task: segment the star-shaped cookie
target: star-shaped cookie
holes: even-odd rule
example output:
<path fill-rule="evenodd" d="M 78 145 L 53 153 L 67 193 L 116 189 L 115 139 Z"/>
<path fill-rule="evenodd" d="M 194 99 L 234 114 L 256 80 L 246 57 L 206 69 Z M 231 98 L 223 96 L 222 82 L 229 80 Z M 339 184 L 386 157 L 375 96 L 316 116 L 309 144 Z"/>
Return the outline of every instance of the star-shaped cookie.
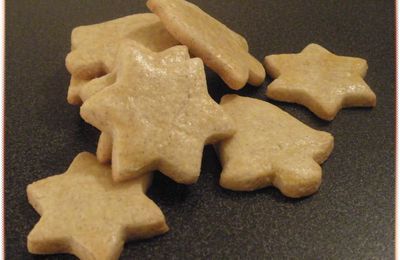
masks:
<path fill-rule="evenodd" d="M 112 138 L 109 134 L 102 132 L 100 135 L 98 142 L 96 153 L 97 158 L 99 162 L 104 163 L 108 163 L 111 161 L 112 157 L 112 149 L 113 145 L 112 142 Z"/>
<path fill-rule="evenodd" d="M 112 139 L 112 170 L 114 180 L 119 181 L 136 177 L 156 169 L 180 183 L 190 184 L 196 182 L 199 176 L 203 147 L 205 143 L 212 143 L 235 134 L 232 120 L 225 114 L 220 106 L 212 100 L 207 91 L 203 62 L 197 58 L 173 64 L 161 64 L 159 54 L 144 49 L 132 48 L 127 44 L 120 47 L 116 69 L 116 82 L 86 100 L 81 108 L 81 115 L 83 119 L 103 132 L 110 135 Z"/>
<path fill-rule="evenodd" d="M 168 31 L 181 43 L 188 46 L 191 53 L 196 56 L 201 58 L 207 66 L 220 75 L 223 80 L 233 89 L 240 89 L 245 86 L 247 82 L 257 86 L 263 83 L 265 76 L 265 71 L 261 63 L 248 53 L 247 44 L 243 45 L 243 40 L 239 40 L 234 32 L 223 24 L 207 14 L 195 5 L 183 0 L 149 0 L 147 3 L 148 8 L 154 13 L 159 16 Z"/>
<path fill-rule="evenodd" d="M 76 83 L 80 85 L 80 89 L 75 91 L 83 102 L 104 88 L 111 85 L 115 82 L 116 78 L 116 71 L 111 71 L 111 72 L 101 77 L 96 78 L 89 81 L 80 80 Z M 189 52 L 187 47 L 182 45 L 178 45 L 160 52 L 155 56 L 160 64 L 165 65 L 175 63 L 179 63 L 190 58 Z M 120 43 L 126 47 L 124 48 L 135 48 L 146 51 L 146 48 L 142 46 L 135 41 L 129 40 L 125 40 Z"/>
<path fill-rule="evenodd" d="M 168 228 L 163 214 L 156 204 L 144 194 L 151 182 L 151 174 L 131 181 L 117 184 L 112 181 L 110 167 L 99 163 L 94 156 L 89 153 L 83 152 L 76 157 L 67 171 L 63 174 L 54 176 L 35 182 L 27 186 L 27 191 L 29 202 L 41 216 L 39 221 L 28 236 L 28 251 L 35 254 L 72 253 L 81 259 L 118 259 L 123 247 L 125 240 L 149 238 L 167 232 Z"/>
<path fill-rule="evenodd" d="M 97 24 L 77 27 L 72 31 L 71 40 L 71 52 L 67 55 L 66 62 L 66 66 L 72 76 L 68 94 L 68 102 L 75 105 L 81 104 L 81 100 L 76 93 L 87 81 L 99 76 L 101 76 L 112 71 L 119 46 L 122 40 L 130 39 L 151 50 L 158 52 L 179 44 L 169 33 L 165 28 L 156 15 L 148 13 L 136 14 Z"/>
<path fill-rule="evenodd" d="M 270 55 L 265 58 L 265 65 L 268 72 L 275 79 L 268 87 L 267 92 L 267 96 L 273 99 L 301 104 L 308 108 L 319 117 L 326 120 L 333 120 L 340 109 L 345 107 L 366 106 L 376 106 L 376 97 L 374 93 L 362 78 L 366 75 L 368 66 L 365 60 L 358 58 L 338 56 L 330 52 L 324 48 L 316 44 L 309 44 L 301 53 L 297 54 Z"/>
<path fill-rule="evenodd" d="M 241 191 L 250 191 L 272 185 L 278 188 L 284 195 L 295 198 L 309 195 L 317 191 L 321 182 L 321 164 L 327 159 L 333 148 L 333 137 L 328 133 L 312 129 L 272 104 L 260 100 L 234 95 L 225 95 L 221 101 L 221 107 L 234 119 L 237 129 L 236 135 L 221 142 L 218 147 L 220 157 L 223 167 L 220 183 L 224 188 Z"/>
<path fill-rule="evenodd" d="M 116 78 L 116 72 L 114 71 L 102 77 L 94 79 L 88 82 L 82 87 L 80 89 L 78 93 L 83 102 L 92 96 L 106 87 L 111 86 L 115 82 Z M 186 46 L 178 45 L 161 52 L 156 56 L 159 63 L 164 65 L 183 62 L 184 61 L 190 59 L 190 55 Z M 100 136 L 97 150 L 96 154 L 99 161 L 103 163 L 109 162 L 111 160 L 112 148 L 112 137 L 108 134 L 103 132 Z M 130 48 L 141 48 L 136 42 L 132 41 L 125 41 L 124 46 L 130 46 Z"/>

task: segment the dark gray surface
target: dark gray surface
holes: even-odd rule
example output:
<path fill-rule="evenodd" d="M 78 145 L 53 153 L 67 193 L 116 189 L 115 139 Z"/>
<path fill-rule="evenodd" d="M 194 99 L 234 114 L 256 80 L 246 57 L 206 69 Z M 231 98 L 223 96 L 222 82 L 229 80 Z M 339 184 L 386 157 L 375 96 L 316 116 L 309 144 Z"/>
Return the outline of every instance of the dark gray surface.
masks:
<path fill-rule="evenodd" d="M 217 185 L 221 167 L 211 147 L 205 148 L 201 176 L 198 183 L 189 187 L 178 185 L 158 173 L 149 194 L 166 214 L 171 231 L 165 235 L 154 239 L 126 244 L 121 259 L 144 258 L 246 258 L 363 259 L 380 258 L 393 258 L 394 250 L 394 87 L 394 2 L 375 0 L 339 1 L 317 0 L 299 1 L 273 0 L 269 1 L 255 0 L 240 1 L 200 0 L 194 2 L 248 39 L 251 51 L 259 60 L 267 54 L 297 52 L 311 42 L 316 42 L 339 54 L 367 58 L 370 67 L 366 80 L 377 94 L 378 106 L 374 109 L 347 109 L 342 111 L 332 123 L 323 122 L 301 106 L 273 102 L 310 126 L 333 133 L 335 140 L 335 150 L 323 167 L 323 183 L 319 193 L 305 200 L 288 200 L 273 188 L 247 193 L 231 192 L 222 189 Z M 145 1 L 107 0 L 96 1 L 64 0 L 51 1 L 7 0 L 6 14 L 6 259 L 32 259 L 26 248 L 26 236 L 39 217 L 27 202 L 25 188 L 31 182 L 56 173 L 64 172 L 76 154 L 84 150 L 95 152 L 98 135 L 97 130 L 85 124 L 79 117 L 79 108 L 68 105 L 66 99 L 69 76 L 64 66 L 64 59 L 70 47 L 70 32 L 75 26 L 95 23 L 134 13 L 146 11 Z M 224 94 L 229 92 L 217 75 L 207 72 L 210 93 L 217 101 Z M 268 78 L 262 88 L 247 87 L 238 93 L 267 100 L 264 96 L 265 86 L 272 80 Z M 58 256 L 36 257 L 42 259 L 70 259 L 70 255 Z"/>

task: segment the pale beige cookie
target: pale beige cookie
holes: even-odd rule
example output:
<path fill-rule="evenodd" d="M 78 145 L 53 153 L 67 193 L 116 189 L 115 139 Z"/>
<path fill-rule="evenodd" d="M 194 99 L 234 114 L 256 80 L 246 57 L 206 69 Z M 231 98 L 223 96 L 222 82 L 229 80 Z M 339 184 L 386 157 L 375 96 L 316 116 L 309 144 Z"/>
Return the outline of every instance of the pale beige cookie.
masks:
<path fill-rule="evenodd" d="M 117 73 L 113 72 L 100 78 L 91 81 L 87 83 L 84 87 L 80 89 L 79 95 L 83 101 L 84 101 L 104 88 L 111 85 L 115 82 Z M 158 54 L 160 65 L 165 65 L 175 63 L 179 63 L 184 61 L 190 59 L 190 56 L 187 47 L 179 45 L 179 46 L 172 47 Z M 111 160 L 112 150 L 112 138 L 109 134 L 101 133 L 99 140 L 97 149 L 96 154 L 99 161 L 103 163 L 107 163 Z M 132 41 L 126 41 L 124 45 L 129 45 L 133 48 L 135 48 L 136 43 Z"/>
<path fill-rule="evenodd" d="M 143 46 L 153 51 L 162 51 L 175 45 L 179 44 L 168 32 L 164 27 L 156 15 L 148 13 L 136 14 L 101 23 L 97 24 L 77 27 L 72 31 L 71 40 L 72 50 L 68 55 L 66 59 L 66 66 L 72 75 L 85 79 L 89 79 L 109 71 L 113 64 L 117 53 L 120 40 L 127 39 L 134 40 Z"/>
<path fill-rule="evenodd" d="M 301 104 L 308 108 L 319 117 L 326 120 L 333 120 L 340 109 L 345 107 L 368 106 L 376 106 L 376 97 L 374 93 L 363 79 L 367 72 L 368 67 L 367 62 L 363 59 L 350 57 L 338 56 L 330 52 L 317 44 L 309 44 L 300 54 L 292 54 L 272 55 L 265 57 L 265 65 L 268 72 L 275 79 L 268 87 L 267 92 L 267 96 L 273 99 Z"/>
<path fill-rule="evenodd" d="M 218 147 L 220 157 L 223 168 L 220 181 L 221 186 L 228 189 L 242 191 L 249 191 L 259 189 L 271 185 L 275 186 L 286 196 L 295 198 L 309 195 L 317 191 L 320 185 L 322 171 L 320 165 L 327 159 L 333 148 L 333 137 L 328 133 L 312 129 L 277 107 L 267 102 L 255 99 L 233 95 L 226 95 L 221 99 L 221 104 L 225 112 L 229 114 L 235 122 L 238 131 L 232 138 L 224 140 Z"/>
<path fill-rule="evenodd" d="M 118 259 L 126 240 L 143 239 L 162 234 L 169 230 L 163 214 L 156 204 L 147 197 L 145 193 L 151 182 L 151 174 L 142 177 L 134 180 L 117 184 L 112 181 L 110 167 L 100 164 L 92 154 L 83 152 L 76 157 L 67 171 L 63 174 L 46 178 L 28 185 L 27 190 L 29 202 L 41 216 L 39 221 L 28 236 L 28 249 L 30 253 L 39 254 L 70 253 L 75 255 L 81 259 L 105 260 Z"/>
<path fill-rule="evenodd" d="M 168 32 L 164 27 L 156 15 L 148 13 L 136 14 L 97 24 L 77 27 L 72 31 L 71 40 L 71 50 L 66 59 L 66 66 L 73 78 L 78 79 L 79 81 L 92 79 L 110 72 L 112 70 L 119 45 L 122 40 L 130 39 L 151 50 L 158 52 L 179 44 Z M 75 105 L 81 104 L 80 98 L 75 94 L 74 89 L 79 89 L 79 83 L 73 79 L 69 88 L 68 97 L 68 102 Z"/>
<path fill-rule="evenodd" d="M 67 98 L 68 103 L 74 105 L 80 105 L 82 102 L 80 96 L 79 98 L 79 93 L 82 87 L 90 81 L 88 80 L 80 79 L 76 77 L 72 76 L 71 77 L 70 84 L 68 89 Z"/>
<path fill-rule="evenodd" d="M 197 58 L 188 60 L 178 63 L 164 64 L 160 63 L 161 55 L 144 49 L 133 48 L 129 45 L 123 45 L 120 49 L 116 69 L 116 82 L 111 86 L 105 88 L 85 101 L 81 109 L 81 115 L 84 120 L 112 137 L 112 170 L 114 180 L 119 181 L 136 177 L 156 169 L 180 183 L 190 184 L 197 181 L 200 171 L 201 161 L 204 144 L 211 143 L 233 135 L 234 129 L 232 120 L 225 114 L 220 106 L 212 100 L 207 91 L 203 62 Z"/>
<path fill-rule="evenodd" d="M 88 81 L 79 80 L 81 85 L 78 91 L 75 90 L 78 95 L 83 102 L 104 88 L 111 85 L 115 82 L 116 78 L 116 71 L 112 71 L 104 76 Z M 161 52 L 157 55 L 157 61 L 161 65 L 165 65 L 175 63 L 179 63 L 184 61 L 190 59 L 189 51 L 187 47 L 182 45 L 178 45 L 165 50 Z M 138 48 L 141 50 L 146 49 L 138 44 L 134 41 L 130 40 L 126 40 L 120 43 L 131 48 Z"/>
<path fill-rule="evenodd" d="M 73 91 L 75 95 L 69 95 L 69 97 L 79 97 L 79 102 L 84 101 L 104 88 L 111 85 L 115 82 L 116 78 L 116 72 L 112 72 L 102 77 L 91 80 L 80 80 L 73 77 L 71 81 L 71 86 L 77 86 L 75 87 L 70 87 L 69 91 Z M 179 45 L 170 48 L 164 51 L 159 53 L 160 61 L 159 59 L 160 64 L 178 63 L 189 59 L 190 57 L 188 50 L 186 46 Z M 112 140 L 111 136 L 105 133 L 101 133 L 96 154 L 100 162 L 105 163 L 111 161 L 112 145 Z M 133 48 L 137 46 L 136 42 L 127 40 L 124 44 L 129 45 Z"/>
<path fill-rule="evenodd" d="M 168 31 L 181 43 L 188 46 L 191 53 L 196 56 L 201 58 L 207 66 L 213 70 L 233 89 L 239 89 L 245 86 L 247 82 L 253 85 L 261 85 L 265 77 L 265 71 L 261 63 L 248 53 L 247 46 L 243 44 L 243 38 L 238 38 L 235 33 L 223 24 L 207 14 L 198 7 L 184 0 L 149 0 L 147 3 L 148 8 L 154 13 L 158 15 Z"/>
<path fill-rule="evenodd" d="M 102 163 L 107 163 L 111 161 L 112 157 L 112 138 L 109 134 L 102 132 L 100 135 L 97 147 L 96 154 L 98 161 Z"/>

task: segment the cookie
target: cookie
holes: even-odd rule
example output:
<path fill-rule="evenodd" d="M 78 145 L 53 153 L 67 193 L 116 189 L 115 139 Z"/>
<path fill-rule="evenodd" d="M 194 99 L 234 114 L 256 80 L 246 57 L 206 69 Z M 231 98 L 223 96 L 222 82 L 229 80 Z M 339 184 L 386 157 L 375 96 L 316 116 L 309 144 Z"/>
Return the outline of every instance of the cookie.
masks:
<path fill-rule="evenodd" d="M 135 41 L 139 44 L 153 51 L 162 51 L 178 44 L 179 44 L 168 32 L 164 27 L 156 15 L 148 13 L 136 14 L 97 24 L 77 27 L 72 31 L 71 40 L 71 52 L 67 55 L 66 62 L 66 66 L 72 77 L 81 80 L 89 80 L 103 75 L 110 72 L 113 68 L 115 59 L 121 40 L 131 39 Z M 72 90 L 68 92 L 68 102 L 75 105 L 81 104 L 80 98 Z M 79 89 L 79 85 L 75 85 L 76 81 L 72 79 L 70 89 Z"/>
<path fill-rule="evenodd" d="M 111 161 L 112 157 L 112 138 L 109 134 L 102 132 L 100 135 L 97 147 L 96 154 L 98 161 L 102 163 L 108 163 Z"/>
<path fill-rule="evenodd" d="M 247 82 L 257 86 L 262 84 L 265 78 L 265 71 L 261 63 L 249 54 L 247 46 L 243 44 L 243 38 L 239 39 L 234 32 L 223 24 L 212 17 L 193 4 L 183 0 L 148 0 L 147 5 L 152 12 L 159 16 L 168 31 L 181 43 L 188 46 L 191 53 L 196 56 L 201 58 L 205 64 L 218 74 L 228 85 L 232 89 L 240 89 L 245 86 Z"/>
<path fill-rule="evenodd" d="M 276 187 L 286 196 L 295 198 L 307 196 L 317 191 L 320 185 L 322 171 L 320 166 L 329 156 L 333 148 L 333 137 L 328 133 L 312 129 L 277 107 L 267 102 L 255 99 L 233 95 L 225 95 L 221 101 L 221 105 L 226 113 L 232 117 L 237 127 L 237 132 L 232 138 L 224 140 L 218 145 L 218 149 L 223 169 L 220 180 L 220 185 L 225 188 L 240 191 L 251 191 L 272 185 Z"/>
<path fill-rule="evenodd" d="M 79 80 L 80 86 L 79 91 L 76 92 L 80 98 L 83 102 L 93 95 L 102 90 L 104 87 L 112 85 L 116 79 L 116 71 L 111 71 L 111 72 L 101 77 L 99 77 L 89 81 Z M 173 63 L 179 63 L 190 58 L 189 52 L 187 47 L 182 45 L 178 45 L 165 50 L 160 52 L 156 57 L 158 58 L 157 61 L 162 65 Z M 124 40 L 121 44 L 125 45 L 126 47 L 133 48 L 146 49 L 135 41 L 129 40 Z"/>
<path fill-rule="evenodd" d="M 169 230 L 163 214 L 156 204 L 147 197 L 145 193 L 151 182 L 150 174 L 134 180 L 118 184 L 114 183 L 111 177 L 111 170 L 109 166 L 100 164 L 92 154 L 84 152 L 76 156 L 68 170 L 62 174 L 46 178 L 28 185 L 27 190 L 29 202 L 41 216 L 39 221 L 28 235 L 28 249 L 30 253 L 39 254 L 70 253 L 75 255 L 81 259 L 118 259 L 123 247 L 125 240 L 143 239 L 162 234 Z"/>
<path fill-rule="evenodd" d="M 80 78 L 73 76 L 71 76 L 70 84 L 68 88 L 67 99 L 68 103 L 72 105 L 80 105 L 82 102 L 80 96 L 79 98 L 79 93 L 82 87 L 88 83 L 90 81 L 88 80 L 80 79 Z"/>
<path fill-rule="evenodd" d="M 79 94 L 80 98 L 84 101 L 104 88 L 111 85 L 115 82 L 117 73 L 113 72 L 104 76 L 93 80 L 89 82 L 83 87 L 81 87 Z M 186 46 L 179 45 L 168 49 L 158 54 L 160 64 L 165 65 L 175 63 L 179 63 L 185 60 L 190 59 L 190 55 Z M 105 133 L 101 133 L 99 140 L 97 149 L 96 154 L 99 161 L 103 163 L 107 163 L 111 160 L 112 148 L 112 137 Z M 125 44 L 131 46 L 131 48 L 136 48 L 137 44 L 133 41 L 126 41 Z"/>
<path fill-rule="evenodd" d="M 296 103 L 304 105 L 319 117 L 325 120 L 333 120 L 340 109 L 347 107 L 374 107 L 376 104 L 376 96 L 364 80 L 368 68 L 366 60 L 358 58 L 338 56 L 330 52 L 317 44 L 309 44 L 301 53 L 297 54 L 270 55 L 265 58 L 265 66 L 271 77 L 276 78 L 268 87 L 267 92 L 268 97 L 276 100 Z"/>
<path fill-rule="evenodd" d="M 137 177 L 153 170 L 159 170 L 177 182 L 187 184 L 191 184 L 197 181 L 200 171 L 201 161 L 204 144 L 215 142 L 234 134 L 234 126 L 232 120 L 224 113 L 222 109 L 208 94 L 203 63 L 199 58 L 186 60 L 178 63 L 162 64 L 160 54 L 149 51 L 145 49 L 133 48 L 129 45 L 122 45 L 118 57 L 116 69 L 116 82 L 111 86 L 105 88 L 85 101 L 80 112 L 83 119 L 103 132 L 110 135 L 112 139 L 112 172 L 115 182 Z"/>

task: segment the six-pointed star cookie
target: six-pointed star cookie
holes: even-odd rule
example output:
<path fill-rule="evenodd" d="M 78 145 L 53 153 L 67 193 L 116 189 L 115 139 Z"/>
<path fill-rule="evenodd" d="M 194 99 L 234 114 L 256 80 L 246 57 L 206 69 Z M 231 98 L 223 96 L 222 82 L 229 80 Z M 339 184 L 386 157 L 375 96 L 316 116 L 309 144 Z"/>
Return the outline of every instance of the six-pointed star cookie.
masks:
<path fill-rule="evenodd" d="M 88 81 L 78 81 L 77 83 L 82 85 L 77 93 L 83 102 L 98 92 L 114 83 L 116 79 L 116 71 L 111 71 L 111 72 L 101 77 Z M 179 45 L 167 49 L 159 53 L 153 57 L 151 57 L 155 59 L 154 62 L 158 62 L 162 65 L 177 63 L 190 59 L 190 57 L 187 46 Z M 143 51 L 148 52 L 149 50 L 139 44 L 135 41 L 129 40 L 125 40 L 120 43 L 126 47 L 124 48 L 136 48 Z"/>
<path fill-rule="evenodd" d="M 290 197 L 300 197 L 309 195 L 317 191 L 321 181 L 321 169 L 319 165 L 325 161 L 333 149 L 333 137 L 328 133 L 312 129 L 272 104 L 260 100 L 234 95 L 225 95 L 221 101 L 222 108 L 234 119 L 237 129 L 236 134 L 231 138 L 223 141 L 218 147 L 223 169 L 220 181 L 221 186 L 232 190 L 249 191 L 273 185 L 280 189 L 283 194 Z"/>
<path fill-rule="evenodd" d="M 196 182 L 199 176 L 203 147 L 205 143 L 211 143 L 233 135 L 234 129 L 232 120 L 224 113 L 222 108 L 208 95 L 203 63 L 197 58 L 174 64 L 160 64 L 158 54 L 144 49 L 132 48 L 127 44 L 120 47 L 116 69 L 116 81 L 113 85 L 108 87 L 86 100 L 81 108 L 81 116 L 86 121 L 112 137 L 112 170 L 114 180 L 118 181 L 136 177 L 157 169 L 178 182 L 188 184 Z"/>
<path fill-rule="evenodd" d="M 72 76 L 67 98 L 69 103 L 76 105 L 81 104 L 81 100 L 76 93 L 86 81 L 110 72 L 113 68 L 115 59 L 121 40 L 131 39 L 135 41 L 139 44 L 153 51 L 161 51 L 179 44 L 168 32 L 164 27 L 156 15 L 149 13 L 137 14 L 124 17 L 98 24 L 77 27 L 72 31 L 71 40 L 71 52 L 67 55 L 66 62 L 66 66 Z"/>
<path fill-rule="evenodd" d="M 163 214 L 156 204 L 144 194 L 151 182 L 151 174 L 131 181 L 115 184 L 112 179 L 110 167 L 100 164 L 93 155 L 85 152 L 78 155 L 74 160 L 66 173 L 54 176 L 35 182 L 27 187 L 28 200 L 41 216 L 39 221 L 28 236 L 28 248 L 31 253 L 40 254 L 65 253 L 71 253 L 82 259 L 118 259 L 123 247 L 125 240 L 149 238 L 167 232 L 168 228 Z"/>
<path fill-rule="evenodd" d="M 364 106 L 376 106 L 376 96 L 363 79 L 367 71 L 367 63 L 364 59 L 340 56 L 335 55 L 317 44 L 309 44 L 301 53 L 297 54 L 270 55 L 265 58 L 265 65 L 268 72 L 275 79 L 268 87 L 267 92 L 267 96 L 273 99 L 301 104 L 308 108 L 319 117 L 326 120 L 333 120 L 340 109 L 345 107 Z"/>
<path fill-rule="evenodd" d="M 84 102 L 86 100 L 98 92 L 114 83 L 116 79 L 116 72 L 114 71 L 104 76 L 93 80 L 85 84 L 84 87 L 79 90 L 79 95 Z M 154 57 L 154 62 L 158 62 L 164 65 L 183 62 L 185 60 L 191 59 L 187 47 L 179 45 L 170 48 L 160 53 Z M 96 154 L 99 161 L 103 163 L 109 162 L 111 160 L 112 148 L 112 138 L 110 135 L 103 132 L 100 136 L 99 140 Z M 145 49 L 133 41 L 125 41 L 124 45 L 134 48 Z"/>
<path fill-rule="evenodd" d="M 181 43 L 188 46 L 191 53 L 203 60 L 205 64 L 218 74 L 232 89 L 240 89 L 248 82 L 253 85 L 261 85 L 265 77 L 265 71 L 261 63 L 248 53 L 247 48 L 243 48 L 243 41 L 238 39 L 233 31 L 212 17 L 207 14 L 198 7 L 184 0 L 149 0 L 147 3 L 148 8 L 154 13 L 159 16 L 168 31 Z"/>

